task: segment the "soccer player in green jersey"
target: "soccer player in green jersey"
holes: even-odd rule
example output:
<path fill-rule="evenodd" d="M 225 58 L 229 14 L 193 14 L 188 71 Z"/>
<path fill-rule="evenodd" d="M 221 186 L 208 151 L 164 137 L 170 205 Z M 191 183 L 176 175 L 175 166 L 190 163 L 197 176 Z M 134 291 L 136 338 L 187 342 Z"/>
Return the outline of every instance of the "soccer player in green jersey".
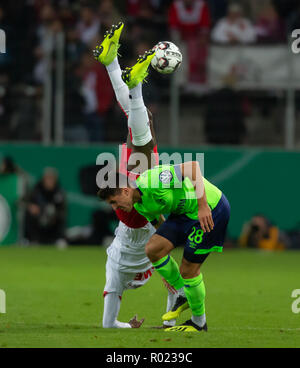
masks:
<path fill-rule="evenodd" d="M 211 252 L 221 252 L 230 215 L 230 207 L 227 199 L 218 188 L 202 177 L 199 162 L 185 162 L 180 165 L 162 165 L 146 171 L 133 184 L 119 173 L 111 174 L 116 180 L 105 182 L 97 194 L 100 198 L 107 201 L 115 209 L 120 208 L 125 211 L 130 211 L 133 207 L 157 228 L 156 233 L 151 237 L 146 246 L 146 254 L 159 274 L 171 285 L 177 290 L 184 287 L 186 298 L 179 296 L 174 308 L 163 316 L 163 320 L 169 320 L 178 317 L 182 311 L 190 307 L 192 312 L 192 317 L 182 325 L 168 328 L 165 331 L 180 331 L 193 332 L 202 330 L 207 331 L 205 308 L 205 288 L 201 268 L 204 261 Z M 180 268 L 169 254 L 177 245 L 184 245 L 184 251 Z M 163 222 L 161 218 L 161 214 L 170 214 L 167 220 Z"/>

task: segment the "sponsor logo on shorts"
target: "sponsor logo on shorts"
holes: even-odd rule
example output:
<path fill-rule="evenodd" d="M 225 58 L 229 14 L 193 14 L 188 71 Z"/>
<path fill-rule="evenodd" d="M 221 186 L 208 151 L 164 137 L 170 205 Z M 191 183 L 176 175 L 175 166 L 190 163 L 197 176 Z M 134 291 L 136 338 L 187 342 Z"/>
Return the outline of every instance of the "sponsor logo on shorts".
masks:
<path fill-rule="evenodd" d="M 153 268 L 151 268 L 146 271 L 142 273 L 137 273 L 134 280 L 137 281 L 147 280 L 148 278 L 152 276 Z"/>

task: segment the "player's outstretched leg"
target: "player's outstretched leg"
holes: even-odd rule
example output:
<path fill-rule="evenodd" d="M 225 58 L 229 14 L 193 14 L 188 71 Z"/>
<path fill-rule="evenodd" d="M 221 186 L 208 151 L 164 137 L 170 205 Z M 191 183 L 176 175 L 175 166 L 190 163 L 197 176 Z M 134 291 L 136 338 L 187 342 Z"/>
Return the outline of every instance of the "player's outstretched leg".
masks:
<path fill-rule="evenodd" d="M 155 262 L 152 262 L 154 267 L 161 276 L 177 291 L 176 300 L 175 300 L 171 310 L 169 309 L 167 313 L 162 316 L 163 321 L 169 321 L 175 319 L 177 319 L 180 315 L 185 309 L 189 308 L 189 305 L 185 296 L 184 289 L 184 281 L 180 273 L 179 268 L 177 263 L 173 257 L 168 255 Z"/>
<path fill-rule="evenodd" d="M 184 296 L 186 295 L 178 295 L 176 298 L 176 299 L 173 306 L 162 316 L 163 321 L 168 321 L 176 319 L 180 316 L 183 311 L 189 308 L 189 305 L 186 297 Z"/>
<path fill-rule="evenodd" d="M 94 57 L 95 57 L 97 61 L 101 62 L 103 65 L 107 66 L 112 63 L 117 56 L 119 47 L 120 47 L 119 41 L 124 25 L 125 24 L 121 22 L 117 25 L 113 25 L 111 29 L 105 33 L 103 42 L 98 46 L 95 47 L 97 48 L 93 51 L 94 53 Z"/>
<path fill-rule="evenodd" d="M 137 63 L 132 67 L 127 67 L 122 73 L 122 78 L 123 80 L 127 85 L 130 90 L 137 86 L 140 83 L 144 81 L 148 74 L 148 69 L 150 65 L 151 61 L 155 55 L 155 50 L 151 49 L 152 50 L 147 51 L 137 59 Z"/>
<path fill-rule="evenodd" d="M 178 296 L 178 292 L 175 293 L 168 290 L 167 306 L 166 311 L 167 312 L 166 314 L 172 310 L 176 302 Z M 165 328 L 172 327 L 176 325 L 176 318 L 172 318 L 171 320 L 170 318 L 167 320 L 163 320 L 163 327 Z"/>
<path fill-rule="evenodd" d="M 123 81 L 121 77 L 122 72 L 118 60 L 118 50 L 120 46 L 119 40 L 125 23 L 120 22 L 116 25 L 113 25 L 111 29 L 104 34 L 104 39 L 102 43 L 93 50 L 94 58 L 105 66 L 109 76 L 118 102 L 120 106 L 128 118 L 129 110 L 129 90 L 127 86 Z"/>
<path fill-rule="evenodd" d="M 184 332 L 188 332 L 207 331 L 207 328 L 205 312 L 205 287 L 202 274 L 190 279 L 184 279 L 184 286 L 185 294 L 188 300 L 188 302 L 192 311 L 192 318 L 181 325 L 172 327 L 165 330 L 166 331 Z"/>
<path fill-rule="evenodd" d="M 162 254 L 161 249 L 165 248 L 163 252 L 169 252 L 174 245 L 166 239 L 154 234 L 146 246 L 146 253 L 157 271 L 167 282 L 177 290 L 183 288 L 188 302 L 188 304 L 192 311 L 192 318 L 181 325 L 168 328 L 164 331 L 195 332 L 203 330 L 207 331 L 205 312 L 205 289 L 202 274 L 188 279 L 182 277 L 181 273 L 186 276 L 197 274 L 201 266 L 194 267 L 194 270 L 189 270 L 190 262 L 189 262 L 183 258 L 183 259 L 180 271 L 177 263 L 169 254 L 157 260 L 159 252 L 156 252 L 158 248 Z"/>
<path fill-rule="evenodd" d="M 172 286 L 163 278 L 162 280 L 164 284 L 168 291 L 168 295 L 167 308 L 166 312 L 162 317 L 164 326 L 174 326 L 177 318 L 178 318 L 183 311 L 189 308 L 188 302 L 184 292 L 184 288 L 182 287 L 178 290 L 177 290 Z"/>
<path fill-rule="evenodd" d="M 128 125 L 131 133 L 133 145 L 139 147 L 145 146 L 153 139 L 149 123 L 149 118 L 146 107 L 145 107 L 142 94 L 142 83 L 148 74 L 148 69 L 151 61 L 155 54 L 154 50 L 146 51 L 144 55 L 139 57 L 136 64 L 130 68 L 126 68 L 122 73 L 122 78 L 129 88 L 129 112 Z"/>

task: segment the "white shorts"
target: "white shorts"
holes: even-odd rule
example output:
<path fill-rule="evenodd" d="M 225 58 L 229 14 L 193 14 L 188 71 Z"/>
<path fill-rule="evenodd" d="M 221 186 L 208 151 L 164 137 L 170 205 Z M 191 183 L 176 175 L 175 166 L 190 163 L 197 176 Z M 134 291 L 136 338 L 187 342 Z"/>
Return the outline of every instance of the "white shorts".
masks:
<path fill-rule="evenodd" d="M 104 289 L 104 293 L 111 292 L 116 292 L 121 296 L 124 290 L 137 288 L 143 285 L 149 280 L 153 273 L 154 269 L 150 261 L 145 253 L 145 247 L 150 238 L 155 232 L 154 227 L 149 223 L 144 226 L 145 227 L 135 229 L 130 228 L 120 221 L 118 227 L 115 232 L 116 236 L 107 251 L 106 274 L 106 283 Z"/>
<path fill-rule="evenodd" d="M 125 290 L 130 289 L 134 289 L 142 286 L 147 283 L 153 274 L 154 270 L 152 266 L 144 272 L 124 272 L 117 269 L 115 264 L 109 257 L 106 264 L 106 283 L 104 289 L 104 294 L 114 292 L 121 296 Z"/>

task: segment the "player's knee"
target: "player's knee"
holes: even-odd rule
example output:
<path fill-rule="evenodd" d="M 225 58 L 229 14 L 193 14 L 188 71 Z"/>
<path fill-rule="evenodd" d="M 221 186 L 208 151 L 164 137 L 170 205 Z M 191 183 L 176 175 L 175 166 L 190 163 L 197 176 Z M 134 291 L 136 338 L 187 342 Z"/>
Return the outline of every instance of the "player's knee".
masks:
<path fill-rule="evenodd" d="M 175 248 L 174 247 L 171 242 L 164 238 L 158 235 L 154 234 L 147 244 L 146 243 L 145 251 L 147 256 L 150 260 L 152 263 L 156 262 L 170 253 L 170 251 Z"/>
<path fill-rule="evenodd" d="M 147 256 L 152 263 L 156 262 L 167 254 L 164 253 L 166 253 L 164 249 L 158 244 L 154 241 L 151 241 L 151 240 L 146 244 L 145 251 Z"/>
<path fill-rule="evenodd" d="M 198 264 L 192 263 L 184 259 L 183 258 L 180 268 L 180 273 L 183 279 L 190 279 L 199 276 L 200 272 L 200 264 Z"/>
<path fill-rule="evenodd" d="M 146 244 L 145 251 L 145 252 L 147 256 L 151 262 L 156 262 L 158 260 L 157 256 L 157 252 L 153 243 L 149 242 Z"/>
<path fill-rule="evenodd" d="M 146 246 L 145 251 L 146 254 L 149 259 L 152 263 L 159 261 L 162 258 L 166 256 L 169 252 L 168 250 L 159 248 L 156 244 L 150 243 L 149 242 Z"/>

